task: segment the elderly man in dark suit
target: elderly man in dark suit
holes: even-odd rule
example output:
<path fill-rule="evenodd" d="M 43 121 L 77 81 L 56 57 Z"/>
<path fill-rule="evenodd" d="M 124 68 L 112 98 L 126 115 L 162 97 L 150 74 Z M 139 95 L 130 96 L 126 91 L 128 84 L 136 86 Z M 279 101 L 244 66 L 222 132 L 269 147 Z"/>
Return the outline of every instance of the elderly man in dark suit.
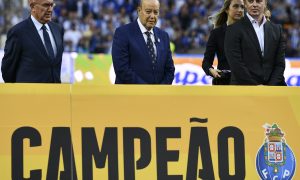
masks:
<path fill-rule="evenodd" d="M 264 14 L 267 10 L 267 4 L 266 0 L 245 0 L 245 6 L 247 10 L 245 17 L 233 25 L 228 27 L 226 32 L 224 45 L 225 47 L 225 54 L 230 66 L 232 74 L 231 75 L 231 84 L 236 85 L 261 85 L 282 86 L 286 85 L 283 74 L 285 69 L 285 43 L 281 26 L 274 24 L 265 18 Z"/>
<path fill-rule="evenodd" d="M 2 64 L 1 68 L 4 81 L 14 83 L 14 82 L 21 83 L 61 83 L 60 76 L 63 48 L 63 30 L 56 24 L 51 21 L 53 9 L 55 5 L 53 0 L 29 0 L 31 11 L 31 16 L 27 19 L 21 22 L 10 29 L 7 35 L 7 41 L 4 50 L 5 54 L 2 60 Z"/>
<path fill-rule="evenodd" d="M 116 84 L 172 84 L 175 69 L 171 54 L 168 34 L 155 26 L 157 22 L 159 13 L 159 7 L 160 5 L 158 0 L 141 0 L 138 9 L 138 19 L 135 21 L 124 26 L 117 28 L 114 35 L 112 49 L 113 64 L 116 75 Z"/>

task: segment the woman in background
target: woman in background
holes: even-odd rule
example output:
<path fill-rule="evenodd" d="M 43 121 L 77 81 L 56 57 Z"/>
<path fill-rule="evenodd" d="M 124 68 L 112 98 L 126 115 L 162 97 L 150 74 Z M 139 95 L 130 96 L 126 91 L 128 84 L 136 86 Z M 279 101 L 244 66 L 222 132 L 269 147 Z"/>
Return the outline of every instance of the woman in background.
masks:
<path fill-rule="evenodd" d="M 243 0 L 225 0 L 222 8 L 216 15 L 212 17 L 214 21 L 214 28 L 211 32 L 207 44 L 202 65 L 202 67 L 206 74 L 212 76 L 214 85 L 230 85 L 230 68 L 225 56 L 224 51 L 224 40 L 226 29 L 226 27 L 234 23 L 240 19 L 244 16 L 244 4 Z M 214 69 L 213 64 L 215 53 L 217 54 L 218 62 L 217 69 Z"/>

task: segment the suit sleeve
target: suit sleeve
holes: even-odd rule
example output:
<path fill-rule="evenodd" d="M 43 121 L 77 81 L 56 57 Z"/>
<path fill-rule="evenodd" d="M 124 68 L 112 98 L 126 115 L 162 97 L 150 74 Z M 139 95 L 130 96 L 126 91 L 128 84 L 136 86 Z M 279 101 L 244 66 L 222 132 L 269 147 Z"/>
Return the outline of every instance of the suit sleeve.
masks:
<path fill-rule="evenodd" d="M 16 72 L 18 67 L 20 55 L 21 53 L 21 45 L 20 43 L 16 32 L 12 30 L 10 30 L 7 35 L 7 38 L 4 50 L 4 56 L 2 60 L 2 65 L 1 67 L 2 75 L 4 82 L 9 83 L 7 82 L 12 83 L 16 82 Z"/>
<path fill-rule="evenodd" d="M 277 53 L 275 60 L 274 68 L 271 75 L 268 85 L 286 85 L 284 80 L 284 76 L 283 76 L 285 68 L 285 49 L 286 47 L 285 40 L 282 33 L 282 29 L 280 25 L 278 25 L 279 29 L 279 35 L 280 37 L 278 46 L 276 51 Z"/>
<path fill-rule="evenodd" d="M 161 83 L 159 84 L 172 84 L 174 77 L 175 68 L 174 63 L 172 58 L 172 54 L 170 48 L 170 42 L 169 37 L 167 33 L 165 33 L 166 34 L 167 54 L 167 59 L 164 70 L 164 77 Z"/>
<path fill-rule="evenodd" d="M 215 55 L 215 53 L 217 49 L 216 35 L 214 30 L 212 30 L 207 43 L 206 49 L 204 54 L 204 58 L 202 63 L 202 67 L 206 75 L 211 75 L 209 71 L 210 68 L 213 68 L 213 63 Z"/>
<path fill-rule="evenodd" d="M 124 32 L 123 34 L 119 28 L 115 31 L 115 32 L 113 40 L 112 49 L 112 56 L 114 69 L 117 77 L 125 84 L 148 84 L 132 70 L 130 66 L 129 42 L 128 37 L 127 38 Z"/>
<path fill-rule="evenodd" d="M 243 62 L 242 56 L 242 52 L 241 39 L 242 41 L 241 32 L 236 28 L 240 28 L 237 26 L 228 26 L 226 31 L 225 38 L 224 47 L 225 51 L 225 55 L 227 59 L 230 66 L 231 72 L 235 78 L 235 81 L 240 85 L 258 85 L 256 81 L 251 77 L 249 70 L 246 66 L 245 62 Z"/>

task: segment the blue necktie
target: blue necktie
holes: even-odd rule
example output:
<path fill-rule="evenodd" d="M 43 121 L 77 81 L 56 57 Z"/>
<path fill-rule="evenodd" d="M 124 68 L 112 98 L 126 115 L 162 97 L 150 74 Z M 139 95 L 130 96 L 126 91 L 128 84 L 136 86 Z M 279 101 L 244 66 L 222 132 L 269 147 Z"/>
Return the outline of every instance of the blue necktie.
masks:
<path fill-rule="evenodd" d="M 151 59 L 153 66 L 156 62 L 156 57 L 155 55 L 153 43 L 150 36 L 151 36 L 151 32 L 148 31 L 144 33 L 147 35 L 147 45 L 146 43 L 148 51 L 148 52 L 151 58 Z"/>
<path fill-rule="evenodd" d="M 50 58 L 51 59 L 53 60 L 55 58 L 53 48 L 51 43 L 50 38 L 45 25 L 43 25 L 42 28 L 43 32 L 43 36 L 47 52 Z"/>

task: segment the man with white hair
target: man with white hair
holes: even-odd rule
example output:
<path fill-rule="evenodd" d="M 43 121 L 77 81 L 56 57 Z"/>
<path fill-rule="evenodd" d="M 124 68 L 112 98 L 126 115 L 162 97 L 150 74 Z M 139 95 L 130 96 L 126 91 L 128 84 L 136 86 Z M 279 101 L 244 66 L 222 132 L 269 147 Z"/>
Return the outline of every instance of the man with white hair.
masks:
<path fill-rule="evenodd" d="M 10 29 L 7 35 L 7 39 L 4 50 L 4 55 L 1 68 L 4 81 L 10 83 L 61 83 L 60 75 L 63 50 L 63 29 L 51 21 L 52 17 L 52 13 L 55 3 L 51 0 L 28 0 L 31 10 L 31 16 Z"/>

